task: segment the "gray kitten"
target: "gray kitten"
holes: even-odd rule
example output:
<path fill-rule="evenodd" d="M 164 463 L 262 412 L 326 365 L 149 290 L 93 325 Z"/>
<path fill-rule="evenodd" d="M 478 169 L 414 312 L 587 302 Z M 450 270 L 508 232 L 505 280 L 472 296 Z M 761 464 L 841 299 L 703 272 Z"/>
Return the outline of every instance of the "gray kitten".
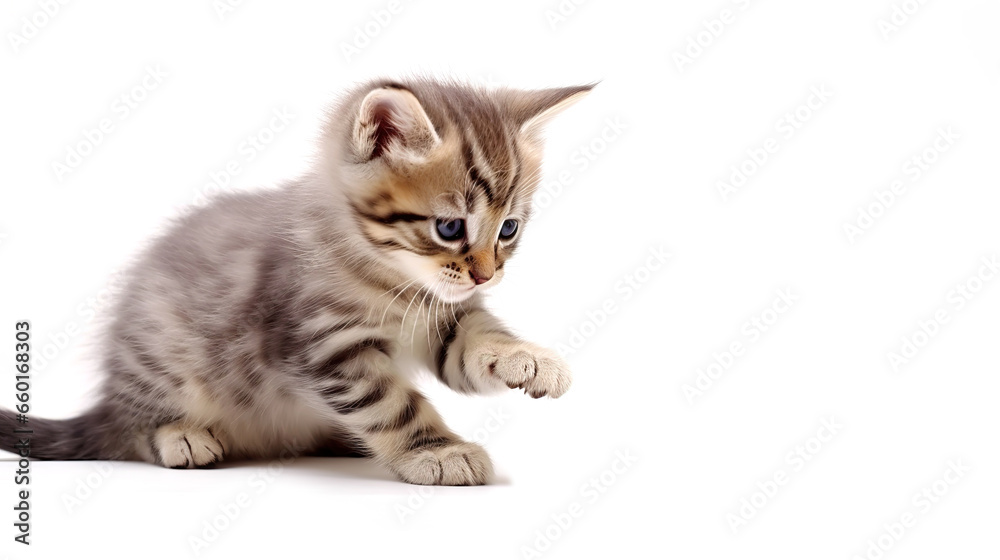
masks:
<path fill-rule="evenodd" d="M 424 366 L 455 391 L 479 394 L 517 387 L 534 397 L 562 395 L 570 385 L 568 365 L 554 352 L 514 337 L 482 305 L 480 291 L 497 283 L 528 219 L 540 171 L 540 127 L 548 118 L 589 91 L 592 86 L 531 91 L 482 89 L 425 79 L 402 82 L 374 81 L 350 93 L 328 117 L 316 169 L 302 179 L 277 190 L 225 195 L 183 218 L 149 248 L 131 270 L 104 345 L 106 379 L 99 405 L 79 418 L 55 421 L 32 418 L 31 456 L 40 459 L 142 460 L 174 468 L 206 467 L 225 459 L 276 457 L 283 452 L 369 455 L 411 484 L 483 485 L 492 477 L 492 463 L 483 448 L 459 438 L 402 373 Z M 0 448 L 16 452 L 13 412 L 0 411 Z"/>

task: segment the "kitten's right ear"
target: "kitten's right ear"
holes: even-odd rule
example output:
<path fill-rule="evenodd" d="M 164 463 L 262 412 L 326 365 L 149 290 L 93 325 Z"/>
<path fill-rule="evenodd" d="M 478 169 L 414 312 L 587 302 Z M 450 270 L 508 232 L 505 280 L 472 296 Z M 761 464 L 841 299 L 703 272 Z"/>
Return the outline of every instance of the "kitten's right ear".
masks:
<path fill-rule="evenodd" d="M 360 161 L 368 161 L 376 158 L 401 159 L 411 161 L 420 160 L 425 153 L 440 142 L 432 122 L 415 96 L 408 90 L 396 87 L 387 86 L 378 88 L 368 93 L 361 102 L 353 130 L 353 142 Z"/>
<path fill-rule="evenodd" d="M 506 101 L 512 118 L 520 125 L 522 134 L 529 137 L 536 137 L 547 122 L 553 117 L 586 96 L 597 84 L 529 91 L 518 91 L 510 93 Z"/>

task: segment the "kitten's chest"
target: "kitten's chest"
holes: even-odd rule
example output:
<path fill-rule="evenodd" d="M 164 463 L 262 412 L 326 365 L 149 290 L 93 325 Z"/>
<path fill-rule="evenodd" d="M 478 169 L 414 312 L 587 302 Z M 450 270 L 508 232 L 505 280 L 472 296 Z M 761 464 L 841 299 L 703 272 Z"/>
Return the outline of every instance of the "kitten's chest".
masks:
<path fill-rule="evenodd" d="M 454 324 L 452 319 L 453 310 L 440 305 L 428 304 L 415 310 L 411 308 L 408 313 L 399 316 L 392 330 L 387 334 L 396 342 L 397 350 L 397 361 L 404 365 L 409 365 L 409 361 L 424 365 L 428 364 L 436 348 L 440 347 L 449 336 Z"/>

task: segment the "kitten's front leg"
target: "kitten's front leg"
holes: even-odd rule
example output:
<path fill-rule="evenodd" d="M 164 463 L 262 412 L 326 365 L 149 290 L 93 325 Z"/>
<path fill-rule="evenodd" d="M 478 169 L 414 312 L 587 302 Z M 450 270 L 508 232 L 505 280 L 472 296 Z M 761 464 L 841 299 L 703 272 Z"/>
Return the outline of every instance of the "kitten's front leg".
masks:
<path fill-rule="evenodd" d="M 314 359 L 302 371 L 312 391 L 314 405 L 321 411 L 329 414 L 337 429 L 352 438 L 355 447 L 360 447 L 407 482 L 426 485 L 475 485 L 488 483 L 494 468 L 485 450 L 477 444 L 464 441 L 447 427 L 432 405 L 398 373 L 391 355 L 392 342 L 385 339 L 338 333 L 337 338 L 354 340 L 341 344 L 318 343 L 311 353 Z"/>
<path fill-rule="evenodd" d="M 488 393 L 508 388 L 520 388 L 536 399 L 543 396 L 558 397 L 567 391 L 571 383 L 569 366 L 559 354 L 551 350 L 517 338 L 504 328 L 499 320 L 483 309 L 474 309 L 462 316 L 436 351 L 435 370 L 439 378 L 454 390 L 462 392 Z"/>

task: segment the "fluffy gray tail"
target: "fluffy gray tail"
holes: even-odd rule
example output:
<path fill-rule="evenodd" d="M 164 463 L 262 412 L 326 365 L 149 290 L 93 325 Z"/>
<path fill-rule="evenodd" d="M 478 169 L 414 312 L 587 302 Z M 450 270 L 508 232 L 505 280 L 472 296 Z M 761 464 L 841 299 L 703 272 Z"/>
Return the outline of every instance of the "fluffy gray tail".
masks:
<path fill-rule="evenodd" d="M 114 454 L 106 449 L 105 441 L 109 430 L 106 413 L 99 407 L 78 417 L 64 420 L 50 420 L 29 416 L 26 423 L 19 422 L 19 417 L 14 411 L 0 410 L 0 449 L 21 455 L 26 441 L 28 446 L 28 458 L 45 460 L 81 460 L 112 459 Z"/>

